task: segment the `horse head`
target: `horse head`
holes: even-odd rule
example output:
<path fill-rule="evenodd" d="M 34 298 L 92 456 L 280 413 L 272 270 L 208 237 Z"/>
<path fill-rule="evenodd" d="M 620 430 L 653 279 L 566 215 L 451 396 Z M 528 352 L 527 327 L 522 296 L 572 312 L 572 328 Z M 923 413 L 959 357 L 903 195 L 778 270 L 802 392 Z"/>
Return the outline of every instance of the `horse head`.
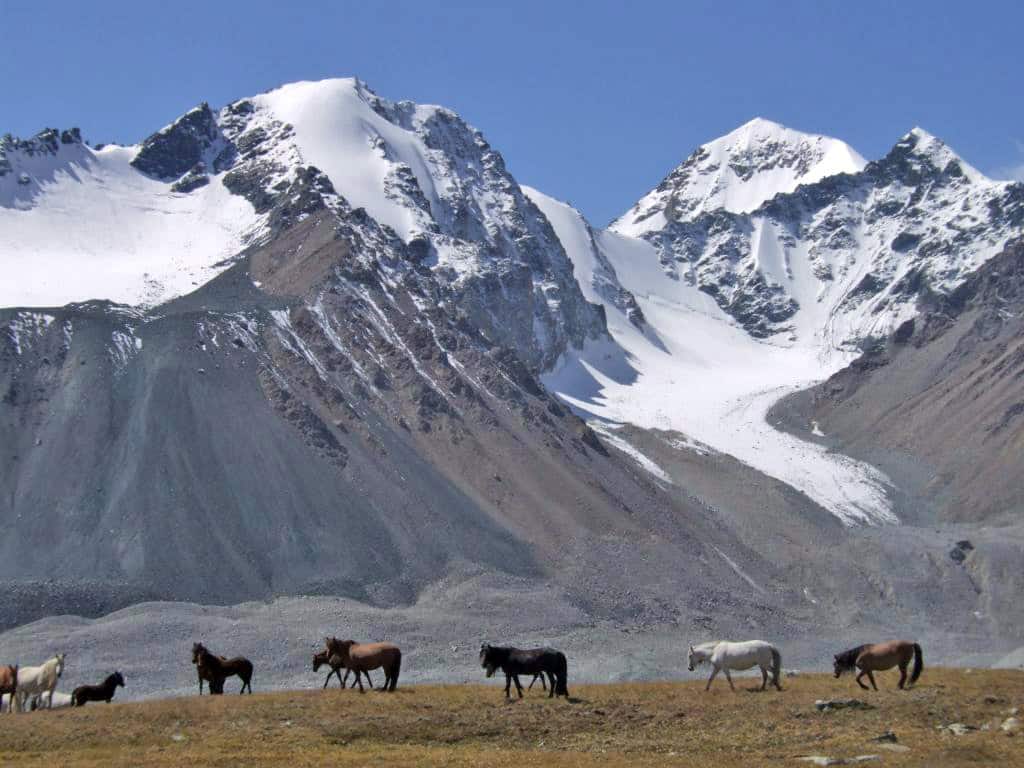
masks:
<path fill-rule="evenodd" d="M 834 655 L 834 677 L 839 678 L 843 672 L 853 670 L 858 657 L 863 649 L 868 646 L 861 645 L 838 654 Z"/>
<path fill-rule="evenodd" d="M 689 646 L 688 657 L 688 670 L 692 672 L 695 671 L 695 655 L 696 653 L 694 646 L 692 644 Z M 696 663 L 700 663 L 697 659 Z"/>
<path fill-rule="evenodd" d="M 55 658 L 56 658 L 56 674 L 58 678 L 60 678 L 64 669 L 65 653 L 58 653 Z"/>
<path fill-rule="evenodd" d="M 314 671 L 318 671 L 320 667 L 328 662 L 330 652 L 326 648 L 313 655 L 312 662 Z"/>
<path fill-rule="evenodd" d="M 112 675 L 115 686 L 125 687 L 125 681 L 123 676 L 120 671 L 115 671 L 113 677 Z"/>
<path fill-rule="evenodd" d="M 499 665 L 493 648 L 489 644 L 485 643 L 481 645 L 480 656 L 481 667 L 485 669 L 487 678 L 492 677 L 494 673 Z"/>
<path fill-rule="evenodd" d="M 193 644 L 192 649 L 192 664 L 197 665 L 201 656 L 206 654 L 208 652 L 202 644 L 197 642 Z"/>

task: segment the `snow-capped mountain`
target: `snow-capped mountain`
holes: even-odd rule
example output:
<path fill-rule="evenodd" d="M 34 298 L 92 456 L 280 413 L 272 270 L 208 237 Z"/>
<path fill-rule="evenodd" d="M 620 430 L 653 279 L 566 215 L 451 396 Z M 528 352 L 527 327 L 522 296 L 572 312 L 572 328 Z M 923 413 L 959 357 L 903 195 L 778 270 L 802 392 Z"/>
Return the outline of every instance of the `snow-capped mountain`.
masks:
<path fill-rule="evenodd" d="M 804 136 L 756 120 L 728 136 L 701 148 L 625 216 L 612 225 L 612 231 L 637 236 L 654 245 L 666 275 L 694 286 L 714 297 L 719 306 L 757 337 L 773 337 L 783 343 L 812 335 L 822 335 L 821 343 L 835 348 L 887 333 L 913 314 L 922 291 L 948 292 L 983 262 L 997 254 L 1020 227 L 1021 185 L 987 179 L 936 138 L 917 128 L 902 138 L 884 158 L 864 165 L 857 154 L 835 140 Z M 737 163 L 745 174 L 734 175 Z"/>
<path fill-rule="evenodd" d="M 578 210 L 518 183 L 480 133 L 445 108 L 387 101 L 352 79 L 292 84 L 218 108 L 200 105 L 135 146 L 88 146 L 74 130 L 0 141 L 0 272 L 0 388 L 0 586 L 15 585 L 17 621 L 58 611 L 99 612 L 146 599 L 237 601 L 277 594 L 328 593 L 387 608 L 454 593 L 469 612 L 526 593 L 584 627 L 606 622 L 669 628 L 734 628 L 853 624 L 906 590 L 900 565 L 913 561 L 918 582 L 940 573 L 957 601 L 976 601 L 975 582 L 948 563 L 935 564 L 933 537 L 894 526 L 883 538 L 852 524 L 906 522 L 892 479 L 876 468 L 868 451 L 849 459 L 812 424 L 801 435 L 777 430 L 766 418 L 780 397 L 823 381 L 855 359 L 865 343 L 903 326 L 922 302 L 957 289 L 1022 229 L 1022 186 L 989 181 L 929 135 L 914 130 L 881 159 L 867 164 L 844 143 L 756 121 L 704 146 L 608 230 L 592 227 Z M 909 613 L 927 617 L 942 601 L 929 593 Z M 1013 409 L 1013 387 L 996 399 Z M 880 565 L 864 570 L 865 551 Z"/>
<path fill-rule="evenodd" d="M 609 227 L 614 231 L 633 236 L 642 236 L 649 232 L 662 229 L 672 222 L 692 219 L 704 212 L 722 210 L 734 213 L 750 213 L 775 195 L 794 191 L 798 186 L 815 182 L 832 175 L 859 172 L 866 162 L 857 152 L 840 140 L 796 131 L 762 118 L 755 118 L 731 132 L 698 148 L 656 187 Z"/>
<path fill-rule="evenodd" d="M 1024 185 L 992 181 L 961 160 L 939 140 L 917 128 L 902 138 L 883 159 L 866 164 L 840 141 L 801 134 L 758 120 L 701 148 L 606 232 L 594 233 L 578 213 L 539 195 L 533 197 L 551 220 L 574 261 L 580 281 L 593 283 L 588 297 L 604 304 L 615 348 L 596 343 L 568 355 L 545 380 L 557 393 L 595 418 L 679 433 L 686 439 L 730 455 L 804 492 L 845 521 L 893 521 L 888 479 L 873 468 L 772 428 L 765 420 L 773 401 L 822 380 L 848 364 L 869 340 L 883 338 L 916 314 L 919 302 L 933 294 L 948 294 L 1022 231 Z M 641 331 L 628 322 L 605 287 L 610 277 L 636 301 L 647 324 Z"/>
<path fill-rule="evenodd" d="M 610 453 L 590 429 L 543 388 L 534 376 L 576 345 L 607 336 L 601 307 L 586 301 L 551 225 L 523 192 L 481 135 L 448 110 L 380 99 L 357 80 L 292 84 L 215 110 L 204 103 L 133 147 L 89 147 L 73 131 L 4 142 L 0 227 L 19 236 L 0 247 L 3 270 L 19 279 L 5 285 L 0 321 L 0 494 L 0 582 L 20 584 L 30 618 L 48 598 L 86 612 L 148 598 L 230 601 L 281 593 L 329 592 L 393 606 L 445 578 L 556 579 L 576 591 L 573 574 L 586 567 L 588 584 L 612 583 L 605 548 L 639 528 L 660 531 L 665 561 L 677 559 L 684 533 L 670 524 L 691 502 L 658 496 L 655 485 Z M 44 553 L 28 556 L 33 543 L 57 528 Z"/>
<path fill-rule="evenodd" d="M 304 175 L 318 176 L 332 189 L 323 196 L 332 210 L 360 210 L 388 231 L 409 257 L 436 274 L 450 301 L 486 335 L 517 350 L 534 368 L 549 367 L 566 348 L 603 334 L 599 312 L 583 300 L 566 256 L 547 223 L 527 199 L 483 136 L 448 109 L 383 100 L 357 79 L 293 83 L 251 99 L 240 100 L 215 113 L 204 103 L 137 146 L 90 148 L 75 134 L 48 131 L 28 142 L 7 138 L 0 147 L 0 227 L 10 239 L 0 254 L 0 269 L 22 279 L 7 282 L 0 306 L 53 306 L 92 298 L 151 307 L 188 292 L 228 267 L 245 247 L 268 239 L 282 225 L 268 214 Z"/>

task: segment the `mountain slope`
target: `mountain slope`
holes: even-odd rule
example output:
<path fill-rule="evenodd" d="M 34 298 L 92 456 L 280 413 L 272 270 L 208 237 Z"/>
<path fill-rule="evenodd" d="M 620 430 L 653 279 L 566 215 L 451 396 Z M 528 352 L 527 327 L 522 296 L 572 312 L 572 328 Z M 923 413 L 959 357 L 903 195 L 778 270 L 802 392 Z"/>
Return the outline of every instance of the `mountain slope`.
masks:
<path fill-rule="evenodd" d="M 782 396 L 815 384 L 846 367 L 872 339 L 885 336 L 917 313 L 921 303 L 953 292 L 1020 230 L 1024 215 L 1024 186 L 988 180 L 936 139 L 917 128 L 902 139 L 884 159 L 865 164 L 862 170 L 812 180 L 829 165 L 821 158 L 843 155 L 841 142 L 799 135 L 757 120 L 702 149 L 608 231 L 594 233 L 580 217 L 559 204 L 535 195 L 572 255 L 581 284 L 610 281 L 635 299 L 646 324 L 640 328 L 625 321 L 611 291 L 593 291 L 589 297 L 604 303 L 615 348 L 599 342 L 569 353 L 544 381 L 580 411 L 600 419 L 678 433 L 680 446 L 703 446 L 729 455 L 798 489 L 845 521 L 892 522 L 900 516 L 893 506 L 895 489 L 885 474 L 816 442 L 781 433 L 766 421 L 770 406 Z M 750 181 L 722 174 L 721 165 L 733 154 L 747 158 L 752 180 L 762 168 L 766 182 L 780 167 L 789 169 L 769 198 L 746 211 L 730 203 L 755 190 Z M 794 157 L 802 157 L 807 183 L 793 175 Z M 714 176 L 714 196 L 700 185 L 702 176 Z"/>
<path fill-rule="evenodd" d="M 775 417 L 802 431 L 809 420 L 817 422 L 821 443 L 880 465 L 899 479 L 906 507 L 922 518 L 961 522 L 983 520 L 995 524 L 1018 523 L 1022 507 L 1021 453 L 1024 431 L 1021 379 L 1024 374 L 1020 319 L 1024 310 L 1024 246 L 1019 240 L 984 265 L 949 295 L 937 296 L 925 304 L 920 315 L 904 323 L 889 338 L 873 346 L 852 365 L 811 390 L 789 398 L 773 408 Z"/>
<path fill-rule="evenodd" d="M 635 299 L 645 324 L 638 328 L 626 310 L 595 292 L 595 297 L 604 300 L 608 327 L 615 343 L 596 342 L 566 355 L 557 368 L 543 377 L 546 386 L 579 410 L 612 428 L 622 423 L 675 433 L 680 451 L 708 450 L 725 453 L 798 489 L 846 522 L 891 522 L 895 520 L 886 497 L 887 479 L 871 467 L 774 429 L 765 419 L 769 406 L 786 393 L 811 385 L 827 375 L 817 350 L 812 347 L 771 345 L 756 340 L 724 313 L 709 296 L 684 282 L 665 278 L 654 249 L 647 242 L 604 231 L 587 240 L 575 235 L 587 227 L 579 215 L 558 202 L 535 195 L 535 201 L 555 225 L 575 263 L 582 266 L 577 273 L 583 283 L 595 264 L 608 263 L 610 275 L 621 277 L 622 290 Z M 841 368 L 844 358 L 838 354 L 825 364 Z"/>
<path fill-rule="evenodd" d="M 0 270 L 6 276 L 0 285 L 0 306 L 45 307 L 102 298 L 125 304 L 153 306 L 196 289 L 228 266 L 225 262 L 242 250 L 259 229 L 259 218 L 245 199 L 231 194 L 222 184 L 222 174 L 190 194 L 177 194 L 167 185 L 138 172 L 132 165 L 136 149 L 116 146 L 94 148 L 84 145 L 78 132 L 48 130 L 25 142 L 8 137 L 0 140 L 0 226 L 5 242 L 0 251 Z"/>

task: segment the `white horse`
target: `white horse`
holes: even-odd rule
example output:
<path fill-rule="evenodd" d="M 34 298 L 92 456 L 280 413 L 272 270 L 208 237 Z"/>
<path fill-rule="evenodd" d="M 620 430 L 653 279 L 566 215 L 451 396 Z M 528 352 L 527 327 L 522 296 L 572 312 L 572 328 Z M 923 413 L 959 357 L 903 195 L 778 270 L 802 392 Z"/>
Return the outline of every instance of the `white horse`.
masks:
<path fill-rule="evenodd" d="M 20 667 L 18 671 L 17 688 L 14 705 L 14 712 L 24 711 L 24 704 L 32 697 L 50 698 L 64 669 L 64 654 L 61 653 L 50 659 L 40 666 L 36 667 Z"/>
<path fill-rule="evenodd" d="M 768 671 L 772 672 L 772 682 L 776 689 L 781 691 L 779 680 L 781 668 L 781 659 L 779 651 L 771 644 L 758 640 L 742 642 L 714 641 L 689 647 L 688 667 L 691 672 L 695 670 L 695 666 L 706 661 L 711 663 L 713 669 L 705 688 L 707 692 L 719 672 L 723 670 L 731 689 L 735 691 L 729 670 L 746 670 L 756 666 L 760 667 L 763 679 L 761 690 L 765 690 L 768 680 Z"/>

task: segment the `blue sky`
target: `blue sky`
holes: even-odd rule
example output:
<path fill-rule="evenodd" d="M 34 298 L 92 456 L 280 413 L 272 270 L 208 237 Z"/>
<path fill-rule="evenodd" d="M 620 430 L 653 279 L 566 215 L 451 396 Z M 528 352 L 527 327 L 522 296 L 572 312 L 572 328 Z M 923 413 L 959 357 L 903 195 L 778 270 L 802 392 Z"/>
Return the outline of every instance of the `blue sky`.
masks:
<path fill-rule="evenodd" d="M 135 142 L 204 99 L 215 106 L 295 80 L 357 75 L 387 98 L 446 104 L 482 130 L 519 180 L 575 204 L 598 225 L 621 213 L 696 147 L 757 115 L 844 139 L 868 158 L 878 157 L 915 124 L 939 136 L 986 174 L 1024 177 L 1023 3 L 863 2 L 530 2 L 385 2 L 287 3 L 258 0 L 216 3 L 40 2 L 0 1 L 0 131 L 29 136 L 43 126 L 80 126 L 91 141 Z"/>

